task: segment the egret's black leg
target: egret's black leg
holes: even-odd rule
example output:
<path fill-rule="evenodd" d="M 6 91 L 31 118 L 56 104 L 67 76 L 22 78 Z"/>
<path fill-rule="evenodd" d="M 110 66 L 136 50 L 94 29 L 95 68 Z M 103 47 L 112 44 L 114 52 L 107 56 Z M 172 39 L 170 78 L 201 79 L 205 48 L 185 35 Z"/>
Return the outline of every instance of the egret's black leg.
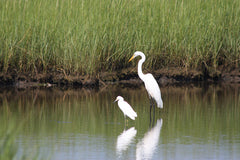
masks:
<path fill-rule="evenodd" d="M 153 106 L 152 102 L 152 99 L 149 95 L 150 105 L 150 112 L 151 114 L 152 104 Z"/>
<path fill-rule="evenodd" d="M 155 111 L 154 106 L 154 101 L 152 97 L 150 97 L 150 122 L 149 126 L 151 127 L 152 121 L 153 121 L 152 116 L 152 107 Z M 154 112 L 153 115 L 154 116 Z M 153 118 L 154 118 L 155 117 L 153 117 Z"/>
<path fill-rule="evenodd" d="M 126 116 L 124 114 L 124 130 L 126 126 Z"/>
<path fill-rule="evenodd" d="M 150 128 L 152 123 L 152 127 L 154 125 L 155 115 L 155 111 L 156 105 L 154 100 L 151 96 L 150 99 Z M 152 107 L 153 109 L 153 113 L 152 112 Z M 153 115 L 153 116 L 152 118 L 152 113 Z"/>
<path fill-rule="evenodd" d="M 155 116 L 155 111 L 156 105 L 153 100 L 153 112 Z"/>
<path fill-rule="evenodd" d="M 151 96 L 149 96 L 150 104 L 150 110 L 149 115 L 150 113 L 150 117 L 149 128 L 151 125 L 151 118 L 152 120 L 151 115 L 152 103 Z"/>
<path fill-rule="evenodd" d="M 153 108 L 153 119 L 152 128 L 154 126 L 155 116 L 155 111 L 156 105 L 153 100 L 153 105 L 154 103 Z"/>

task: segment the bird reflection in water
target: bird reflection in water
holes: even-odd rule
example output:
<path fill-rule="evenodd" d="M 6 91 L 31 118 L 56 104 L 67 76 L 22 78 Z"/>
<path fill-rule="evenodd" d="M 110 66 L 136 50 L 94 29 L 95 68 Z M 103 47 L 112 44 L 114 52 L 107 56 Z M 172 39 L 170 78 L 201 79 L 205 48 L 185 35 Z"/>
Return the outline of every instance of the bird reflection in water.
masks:
<path fill-rule="evenodd" d="M 125 130 L 118 136 L 117 141 L 116 147 L 117 155 L 120 156 L 121 156 L 123 151 L 126 151 L 129 146 L 132 142 L 135 136 L 136 136 L 137 130 L 136 131 L 135 127 L 132 127 L 127 130 L 123 129 Z"/>
<path fill-rule="evenodd" d="M 152 158 L 153 154 L 157 147 L 160 135 L 160 133 L 162 126 L 163 121 L 162 119 L 158 119 L 155 126 L 148 131 L 141 140 L 141 141 L 137 143 L 136 155 L 136 159 L 139 160 L 144 159 L 144 160 Z"/>

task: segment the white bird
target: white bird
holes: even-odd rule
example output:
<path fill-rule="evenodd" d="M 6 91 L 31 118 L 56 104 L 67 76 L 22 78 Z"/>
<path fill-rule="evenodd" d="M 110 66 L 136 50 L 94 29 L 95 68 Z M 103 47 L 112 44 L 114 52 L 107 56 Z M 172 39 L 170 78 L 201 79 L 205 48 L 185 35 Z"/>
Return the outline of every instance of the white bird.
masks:
<path fill-rule="evenodd" d="M 135 119 L 137 116 L 136 112 L 135 112 L 129 104 L 125 101 L 124 101 L 123 97 L 119 96 L 117 96 L 116 100 L 114 102 L 118 101 L 118 105 L 122 112 L 123 112 L 125 118 L 126 116 L 126 115 L 133 120 L 135 120 Z"/>
<path fill-rule="evenodd" d="M 141 58 L 138 63 L 138 74 L 141 80 L 144 82 L 145 86 L 146 89 L 149 95 L 150 101 L 151 99 L 151 98 L 155 100 L 158 108 L 163 108 L 163 102 L 161 96 L 161 94 L 159 86 L 157 82 L 153 76 L 153 75 L 149 73 L 145 74 L 143 74 L 142 69 L 142 65 L 146 58 L 145 57 L 144 53 L 140 52 L 141 51 L 136 51 L 133 55 L 129 60 L 129 62 L 135 58 L 135 57 L 140 56 L 141 56 Z"/>

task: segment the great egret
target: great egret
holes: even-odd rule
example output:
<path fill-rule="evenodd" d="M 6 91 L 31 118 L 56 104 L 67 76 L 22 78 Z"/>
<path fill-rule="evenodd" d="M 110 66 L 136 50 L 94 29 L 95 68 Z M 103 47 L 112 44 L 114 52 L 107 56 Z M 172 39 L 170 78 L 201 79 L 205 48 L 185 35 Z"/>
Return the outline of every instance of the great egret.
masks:
<path fill-rule="evenodd" d="M 133 120 L 135 120 L 135 119 L 137 116 L 136 112 L 135 112 L 129 104 L 125 101 L 124 101 L 123 97 L 119 96 L 117 96 L 116 100 L 114 102 L 118 101 L 118 105 L 122 112 L 123 112 L 125 118 L 126 116 L 126 115 Z"/>
<path fill-rule="evenodd" d="M 153 75 L 149 73 L 145 74 L 143 74 L 142 69 L 142 65 L 146 58 L 144 54 L 145 53 L 139 52 L 141 51 L 136 51 L 133 55 L 129 60 L 129 62 L 135 58 L 135 57 L 140 56 L 141 56 L 141 58 L 138 63 L 138 74 L 141 80 L 144 82 L 145 86 L 146 89 L 149 95 L 150 101 L 151 103 L 151 99 L 154 99 L 156 101 L 158 109 L 159 108 L 163 108 L 163 100 L 162 102 L 161 94 L 159 86 L 157 82 L 153 76 Z"/>

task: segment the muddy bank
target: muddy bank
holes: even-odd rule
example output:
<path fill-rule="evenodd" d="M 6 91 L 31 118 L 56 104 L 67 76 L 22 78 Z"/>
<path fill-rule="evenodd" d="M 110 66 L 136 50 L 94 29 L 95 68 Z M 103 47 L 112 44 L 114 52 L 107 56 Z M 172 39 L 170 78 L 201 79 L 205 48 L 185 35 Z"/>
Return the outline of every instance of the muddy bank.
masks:
<path fill-rule="evenodd" d="M 131 86 L 138 86 L 142 84 L 142 82 L 139 78 L 137 73 L 136 68 L 130 68 L 117 72 L 106 72 L 98 73 L 98 75 L 92 76 L 88 75 L 82 76 L 84 75 L 72 74 L 68 75 L 64 72 L 54 72 L 38 74 L 26 73 L 0 73 L 0 86 L 15 86 L 20 88 L 33 87 L 44 87 L 61 86 L 84 87 L 95 87 L 104 86 L 113 83 L 118 83 Z M 219 71 L 205 72 L 191 69 L 186 70 L 185 68 L 167 68 L 158 70 L 152 71 L 146 71 L 143 73 L 151 72 L 161 86 L 172 84 L 180 83 L 203 82 L 213 82 L 236 83 L 240 83 L 240 69 L 236 69 L 229 71 L 225 70 Z"/>

